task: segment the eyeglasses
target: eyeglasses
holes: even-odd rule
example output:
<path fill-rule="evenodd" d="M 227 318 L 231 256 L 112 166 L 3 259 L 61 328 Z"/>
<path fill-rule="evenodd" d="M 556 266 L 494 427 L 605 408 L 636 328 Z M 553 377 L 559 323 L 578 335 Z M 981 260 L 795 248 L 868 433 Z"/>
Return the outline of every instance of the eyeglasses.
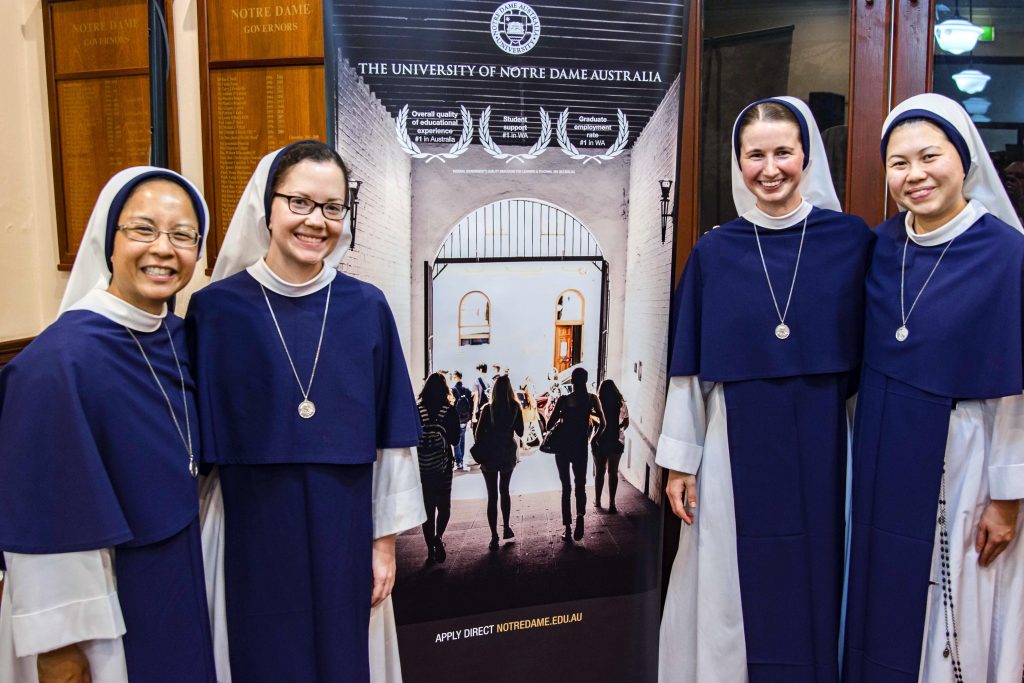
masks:
<path fill-rule="evenodd" d="M 300 215 L 309 215 L 313 212 L 315 208 L 320 208 L 324 219 L 340 221 L 344 219 L 348 212 L 350 207 L 346 204 L 337 202 L 327 202 L 323 203 L 317 202 L 307 197 L 295 196 L 287 195 L 279 193 L 274 193 L 273 197 L 278 197 L 285 198 L 288 202 L 289 209 L 295 214 Z"/>
<path fill-rule="evenodd" d="M 168 231 L 164 230 L 159 230 L 151 226 L 143 224 L 129 224 L 116 227 L 123 232 L 127 238 L 137 242 L 152 243 L 159 239 L 160 234 L 166 234 L 172 246 L 181 249 L 193 248 L 197 246 L 201 237 L 197 230 L 182 228 Z"/>

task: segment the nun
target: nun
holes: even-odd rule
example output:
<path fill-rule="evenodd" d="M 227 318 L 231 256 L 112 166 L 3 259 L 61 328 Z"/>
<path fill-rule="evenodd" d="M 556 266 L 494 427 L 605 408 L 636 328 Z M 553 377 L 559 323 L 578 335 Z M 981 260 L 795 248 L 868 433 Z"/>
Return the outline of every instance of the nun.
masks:
<path fill-rule="evenodd" d="M 200 442 L 193 383 L 182 321 L 167 306 L 191 279 L 208 225 L 208 210 L 196 187 L 176 173 L 152 167 L 135 167 L 119 172 L 103 187 L 85 231 L 57 319 L 0 372 L 0 546 L 8 569 L 0 609 L 0 680 L 21 683 L 91 680 L 95 683 L 216 681 L 201 554 L 197 481 Z"/>
<path fill-rule="evenodd" d="M 999 683 L 1019 681 L 1024 667 L 1024 551 L 1018 505 L 1024 494 L 1024 377 L 1022 373 L 1022 278 L 1024 274 L 1024 235 L 976 127 L 959 104 L 935 93 L 910 97 L 891 112 L 884 124 L 881 147 L 890 197 L 904 210 L 876 227 L 877 242 L 867 281 L 864 366 L 857 406 L 853 453 L 852 535 L 844 674 L 849 683 L 961 681 Z"/>
<path fill-rule="evenodd" d="M 741 112 L 733 128 L 732 187 L 738 217 L 701 237 L 692 251 L 676 293 L 669 390 L 656 462 L 669 471 L 666 493 L 673 511 L 685 522 L 671 573 L 661 628 L 660 681 L 745 681 L 830 682 L 838 680 L 845 527 L 845 479 L 847 464 L 847 400 L 854 393 L 860 356 L 864 280 L 873 238 L 863 220 L 841 213 L 817 126 L 807 105 L 793 97 L 776 97 L 751 104 Z"/>
<path fill-rule="evenodd" d="M 347 168 L 334 150 L 317 141 L 301 141 L 263 157 L 242 196 L 217 259 L 211 284 L 192 297 L 186 321 L 191 348 L 196 358 L 201 430 L 208 443 L 203 462 L 217 467 L 219 484 L 210 506 L 223 512 L 220 531 L 203 534 L 223 550 L 212 591 L 218 671 L 236 681 L 369 681 L 372 656 L 374 681 L 401 680 L 390 595 L 395 575 L 395 534 L 418 526 L 426 519 L 415 453 L 420 428 L 415 399 L 393 316 L 380 289 L 337 271 L 350 242 Z M 207 556 L 216 558 L 218 547 L 206 547 Z"/>

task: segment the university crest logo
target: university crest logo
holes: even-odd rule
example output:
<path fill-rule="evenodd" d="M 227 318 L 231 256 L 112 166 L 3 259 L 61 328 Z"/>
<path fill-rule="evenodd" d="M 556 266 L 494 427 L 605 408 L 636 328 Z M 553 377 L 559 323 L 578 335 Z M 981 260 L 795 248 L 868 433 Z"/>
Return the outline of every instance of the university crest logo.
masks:
<path fill-rule="evenodd" d="M 492 15 L 491 24 L 491 35 L 496 45 L 508 54 L 521 55 L 532 49 L 538 42 L 541 32 L 541 26 L 538 14 L 527 3 L 516 1 L 501 4 Z"/>

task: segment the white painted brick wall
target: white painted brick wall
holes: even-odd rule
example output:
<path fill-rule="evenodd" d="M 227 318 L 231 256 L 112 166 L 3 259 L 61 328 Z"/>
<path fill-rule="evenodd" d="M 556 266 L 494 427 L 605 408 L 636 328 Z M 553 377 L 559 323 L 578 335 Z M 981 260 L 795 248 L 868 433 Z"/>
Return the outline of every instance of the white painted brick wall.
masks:
<path fill-rule="evenodd" d="M 667 339 L 671 295 L 672 227 L 670 223 L 665 244 L 661 240 L 660 179 L 675 180 L 679 85 L 678 77 L 632 149 L 630 181 L 622 371 L 620 387 L 628 403 L 631 415 L 630 428 L 627 432 L 628 466 L 619 470 L 638 488 L 642 490 L 647 467 L 650 467 L 649 496 L 656 501 L 660 500 L 662 484 L 658 468 L 654 464 L 655 450 L 661 429 L 667 376 Z M 634 365 L 642 362 L 642 373 L 634 373 Z"/>
<path fill-rule="evenodd" d="M 350 169 L 353 178 L 363 182 L 358 196 L 359 200 L 355 250 L 347 253 L 341 264 L 341 271 L 380 287 L 384 291 L 394 313 L 407 360 L 411 358 L 411 276 L 409 255 L 411 251 L 411 182 L 409 157 L 399 148 L 394 132 L 394 122 L 384 107 L 347 63 L 343 62 L 339 68 L 338 78 L 336 147 Z"/>

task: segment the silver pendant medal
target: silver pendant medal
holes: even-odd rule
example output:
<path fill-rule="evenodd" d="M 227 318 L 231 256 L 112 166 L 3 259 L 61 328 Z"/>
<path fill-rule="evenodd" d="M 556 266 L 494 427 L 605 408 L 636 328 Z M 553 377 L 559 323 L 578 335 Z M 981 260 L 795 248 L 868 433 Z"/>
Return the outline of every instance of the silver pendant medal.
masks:
<path fill-rule="evenodd" d="M 759 237 L 759 228 L 755 223 L 754 228 L 755 238 L 772 301 L 780 321 L 773 331 L 778 340 L 787 340 L 791 334 L 791 328 L 784 322 L 789 310 L 793 294 L 803 246 L 809 214 L 804 219 L 799 246 L 790 287 L 784 309 L 780 310 L 774 291 Z"/>
<path fill-rule="evenodd" d="M 910 238 L 908 233 L 902 253 L 900 279 L 900 311 L 903 323 L 897 329 L 895 333 L 896 340 L 901 343 L 908 339 L 909 333 L 907 322 L 926 288 L 930 282 L 946 253 L 952 245 L 956 238 L 951 239 L 942 251 L 913 301 L 908 312 L 905 308 L 905 288 L 906 256 Z"/>
<path fill-rule="evenodd" d="M 321 328 L 309 381 L 304 388 L 292 358 L 265 288 L 261 285 L 261 289 L 273 323 L 283 347 L 286 356 L 303 398 L 297 408 L 298 415 L 303 419 L 310 419 L 315 415 L 316 407 L 313 401 L 309 400 L 308 396 L 312 387 L 324 337 L 331 294 L 332 282 L 327 285 L 327 291 Z"/>

